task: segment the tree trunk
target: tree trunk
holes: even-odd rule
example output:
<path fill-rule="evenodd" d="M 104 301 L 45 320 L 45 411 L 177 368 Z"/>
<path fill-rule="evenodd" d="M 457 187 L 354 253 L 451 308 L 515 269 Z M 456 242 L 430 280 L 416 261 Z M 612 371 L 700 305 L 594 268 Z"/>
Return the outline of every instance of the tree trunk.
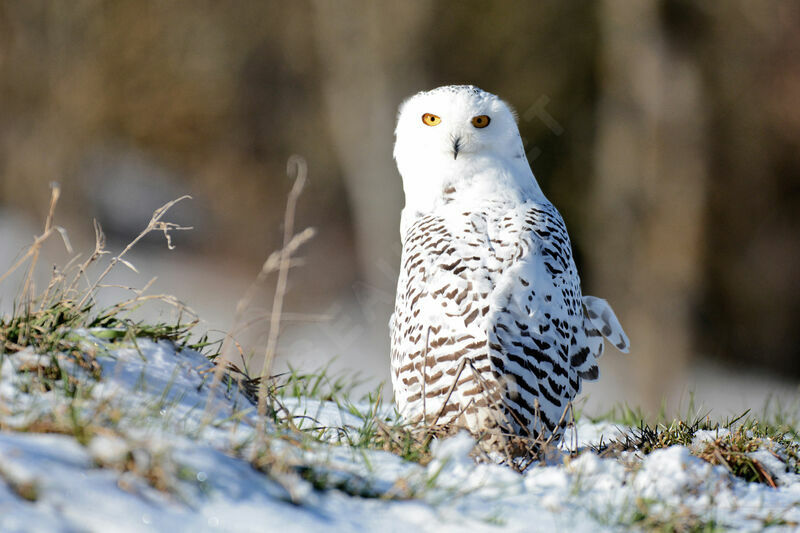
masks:
<path fill-rule="evenodd" d="M 659 1 L 604 0 L 600 10 L 601 37 L 600 98 L 596 146 L 596 188 L 593 200 L 595 209 L 588 247 L 591 270 L 590 291 L 611 301 L 631 339 L 632 351 L 630 358 L 609 357 L 603 364 L 624 386 L 626 400 L 652 410 L 678 385 L 692 353 L 691 313 L 696 300 L 701 267 L 702 226 L 707 180 L 705 117 L 698 69 L 688 56 L 669 43 L 659 17 Z"/>
<path fill-rule="evenodd" d="M 331 1 L 321 0 L 314 3 L 317 26 L 315 32 L 324 70 L 322 90 L 326 101 L 329 126 L 342 167 L 352 209 L 362 279 L 373 288 L 391 296 L 393 302 L 399 247 L 399 214 L 403 205 L 401 182 L 392 157 L 393 137 L 397 108 L 405 97 L 425 88 L 421 69 L 426 15 L 430 12 L 430 4 L 426 2 L 372 2 L 360 0 Z"/>
<path fill-rule="evenodd" d="M 347 344 L 343 347 L 337 338 L 339 352 L 364 354 L 363 369 L 368 372 L 376 368 L 383 369 L 387 378 L 389 345 L 388 320 L 392 311 L 400 258 L 399 215 L 404 203 L 401 182 L 392 157 L 397 108 L 405 97 L 426 88 L 422 71 L 427 16 L 431 7 L 429 2 L 372 2 L 364 0 L 318 0 L 314 2 L 315 33 L 322 66 L 322 87 L 329 129 L 341 166 L 352 213 L 359 269 L 352 295 L 328 311 L 335 315 L 334 324 L 350 324 Z"/>

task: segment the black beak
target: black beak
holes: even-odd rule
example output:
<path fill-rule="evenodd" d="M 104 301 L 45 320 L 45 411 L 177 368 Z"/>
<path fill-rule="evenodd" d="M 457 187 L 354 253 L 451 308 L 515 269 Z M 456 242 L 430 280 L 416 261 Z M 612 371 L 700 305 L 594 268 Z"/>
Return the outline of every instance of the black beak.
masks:
<path fill-rule="evenodd" d="M 459 137 L 454 140 L 453 151 L 454 156 L 454 160 L 457 159 L 458 154 L 460 149 L 460 137 Z"/>

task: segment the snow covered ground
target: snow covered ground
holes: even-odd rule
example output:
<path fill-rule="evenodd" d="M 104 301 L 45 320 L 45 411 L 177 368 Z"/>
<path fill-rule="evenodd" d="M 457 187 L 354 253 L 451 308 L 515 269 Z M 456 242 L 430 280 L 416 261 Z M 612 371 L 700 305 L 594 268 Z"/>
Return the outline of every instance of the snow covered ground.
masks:
<path fill-rule="evenodd" d="M 41 374 L 52 367 L 52 358 L 26 350 L 0 358 L 0 434 L 0 531 L 410 531 L 613 531 L 662 527 L 790 531 L 800 528 L 800 475 L 771 452 L 768 441 L 754 453 L 776 481 L 777 488 L 745 481 L 693 455 L 689 447 L 673 446 L 644 455 L 628 453 L 617 459 L 600 457 L 587 446 L 616 436 L 621 429 L 610 423 L 577 423 L 577 457 L 563 448 L 561 454 L 521 475 L 504 466 L 474 463 L 469 454 L 474 442 L 466 433 L 433 444 L 433 459 L 424 466 L 384 451 L 318 441 L 281 438 L 277 428 L 266 444 L 269 467 L 252 467 L 257 419 L 252 403 L 236 389 L 212 394 L 210 364 L 202 355 L 188 350 L 179 353 L 169 341 L 113 342 L 79 331 L 81 348 L 100 364 L 99 373 L 67 354 L 57 357 L 62 374 L 53 387 L 41 388 Z M 286 405 L 294 414 L 311 416 L 317 425 L 357 430 L 365 420 L 331 402 L 287 398 Z M 717 435 L 698 433 L 693 447 Z"/>

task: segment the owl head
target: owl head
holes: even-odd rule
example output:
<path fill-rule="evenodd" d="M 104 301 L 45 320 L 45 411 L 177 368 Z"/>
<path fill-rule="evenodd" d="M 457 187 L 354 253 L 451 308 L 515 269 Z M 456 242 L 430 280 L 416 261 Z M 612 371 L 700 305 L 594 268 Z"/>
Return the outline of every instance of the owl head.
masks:
<path fill-rule="evenodd" d="M 504 157 L 518 155 L 520 146 L 519 136 L 515 115 L 511 108 L 497 96 L 470 85 L 446 86 L 419 93 L 406 100 L 399 109 L 394 155 L 400 164 L 405 157 L 424 158 L 429 160 L 440 159 L 444 162 L 484 155 L 496 155 Z"/>
<path fill-rule="evenodd" d="M 422 204 L 440 191 L 470 180 L 474 175 L 489 180 L 496 176 L 498 188 L 513 185 L 510 181 L 518 181 L 528 187 L 534 180 L 526 159 L 515 116 L 511 108 L 497 96 L 470 85 L 458 85 L 441 87 L 413 95 L 401 105 L 395 133 L 394 157 L 403 180 L 407 203 Z M 492 182 L 482 184 L 491 189 Z"/>

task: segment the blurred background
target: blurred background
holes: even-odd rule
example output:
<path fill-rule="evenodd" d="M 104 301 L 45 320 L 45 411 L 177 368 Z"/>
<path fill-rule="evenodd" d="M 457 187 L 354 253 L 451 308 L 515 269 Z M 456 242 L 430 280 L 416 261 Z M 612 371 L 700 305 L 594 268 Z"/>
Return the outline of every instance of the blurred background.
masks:
<path fill-rule="evenodd" d="M 159 235 L 150 236 L 129 258 L 140 272 L 119 271 L 114 282 L 140 287 L 158 275 L 150 292 L 171 292 L 195 309 L 216 336 L 231 329 L 236 305 L 270 252 L 280 247 L 286 196 L 293 183 L 284 170 L 288 156 L 300 153 L 309 163 L 309 183 L 300 201 L 296 227 L 316 226 L 319 234 L 301 251 L 305 263 L 291 271 L 277 370 L 293 365 L 312 370 L 326 363 L 374 382 L 388 378 L 388 330 L 400 253 L 399 213 L 403 203 L 400 179 L 391 156 L 397 105 L 411 93 L 445 84 L 472 83 L 501 96 L 517 110 L 528 158 L 543 189 L 567 220 L 585 292 L 609 299 L 632 340 L 632 353 L 625 357 L 608 348 L 601 364 L 601 381 L 588 387 L 587 411 L 600 411 L 620 400 L 649 409 L 686 407 L 690 395 L 720 416 L 797 396 L 800 371 L 800 3 L 777 0 L 701 3 L 684 0 L 602 0 L 598 2 L 291 1 L 282 2 L 115 0 L 0 0 L 0 271 L 5 271 L 41 230 L 53 180 L 61 183 L 63 193 L 57 217 L 79 252 L 93 248 L 92 217 L 104 227 L 111 251 L 118 251 L 143 229 L 155 208 L 182 194 L 191 194 L 167 218 L 196 228 L 173 237 L 177 248 L 169 252 Z M 244 348 L 259 358 L 268 328 L 264 319 L 239 336 Z M 254 300 L 253 318 L 271 307 L 273 278 Z M 0 285 L 0 310 L 9 311 L 18 286 L 11 279 Z M 46 261 L 64 263 L 63 246 L 49 245 Z"/>

